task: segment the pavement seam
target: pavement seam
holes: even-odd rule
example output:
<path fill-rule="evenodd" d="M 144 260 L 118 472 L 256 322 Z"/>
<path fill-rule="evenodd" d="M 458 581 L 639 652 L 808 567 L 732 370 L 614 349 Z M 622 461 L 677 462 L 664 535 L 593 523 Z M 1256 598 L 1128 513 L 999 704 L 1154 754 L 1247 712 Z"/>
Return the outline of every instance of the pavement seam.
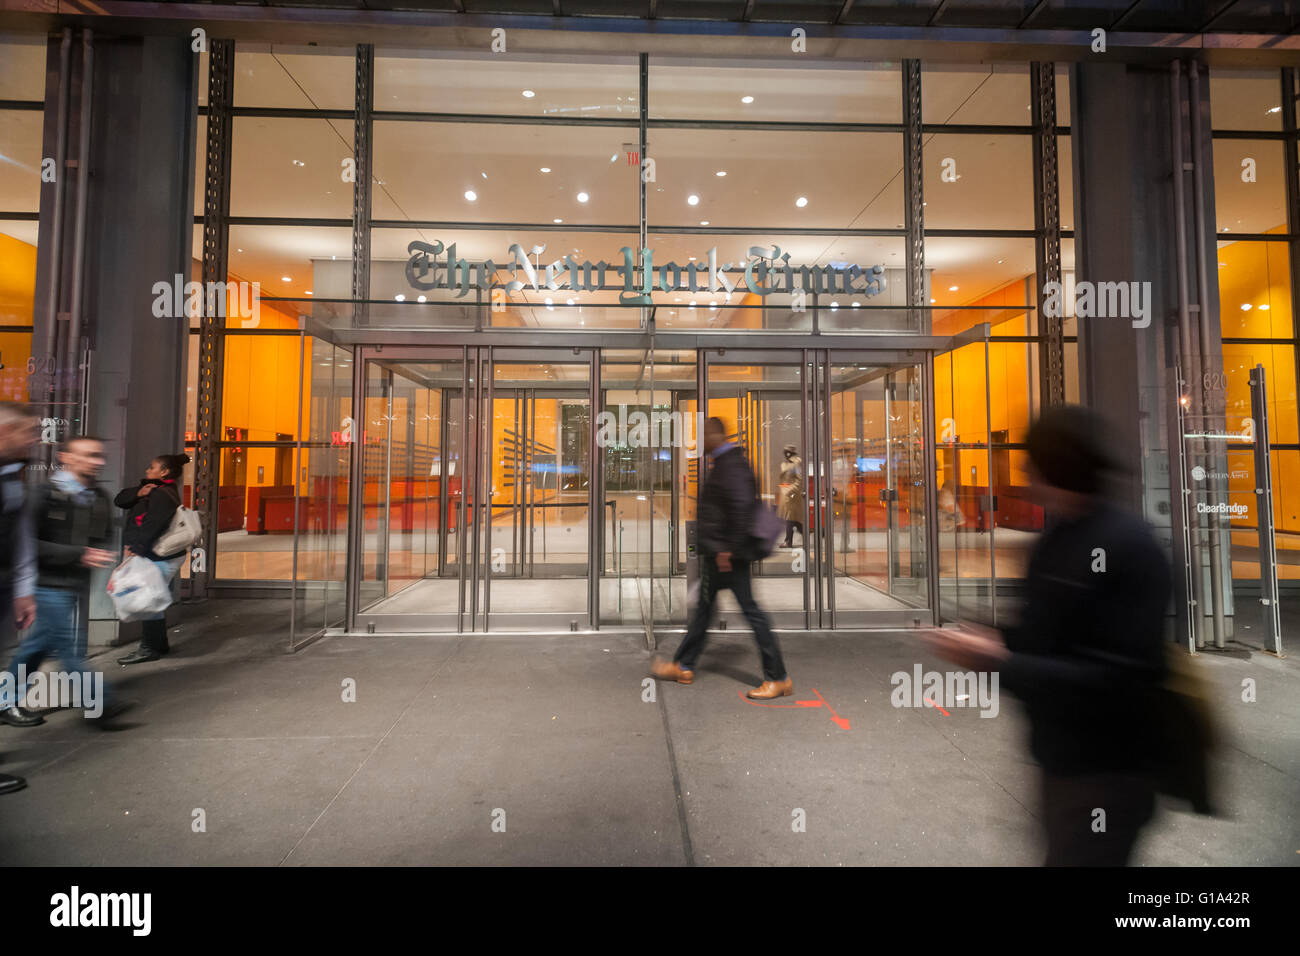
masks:
<path fill-rule="evenodd" d="M 299 848 L 311 831 L 316 826 L 386 740 L 414 703 L 432 683 L 447 663 L 455 657 L 467 638 L 474 635 L 468 633 L 460 635 L 450 654 L 438 663 L 426 681 L 396 717 L 390 726 L 363 758 L 351 774 L 303 833 L 299 839 L 276 866 L 283 866 L 294 852 Z"/>
<path fill-rule="evenodd" d="M 686 865 L 695 866 L 694 855 L 685 808 L 682 787 L 670 728 L 665 694 L 657 694 L 664 731 L 679 823 Z"/>

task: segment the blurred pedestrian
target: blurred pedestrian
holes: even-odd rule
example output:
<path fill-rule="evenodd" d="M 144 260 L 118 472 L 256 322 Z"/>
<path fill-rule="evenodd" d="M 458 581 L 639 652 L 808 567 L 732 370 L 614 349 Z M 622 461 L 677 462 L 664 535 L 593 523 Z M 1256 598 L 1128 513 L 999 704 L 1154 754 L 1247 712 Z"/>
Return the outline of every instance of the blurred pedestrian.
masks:
<path fill-rule="evenodd" d="M 31 627 L 36 618 L 35 592 L 37 576 L 36 557 L 26 493 L 24 471 L 37 440 L 36 419 L 26 407 L 13 402 L 0 402 L 0 646 L 7 645 L 15 630 L 21 631 Z M 27 785 L 22 777 L 0 773 L 0 794 L 18 791 Z"/>
<path fill-rule="evenodd" d="M 786 672 L 780 649 L 767 617 L 753 597 L 751 566 L 754 551 L 753 528 L 758 501 L 756 480 L 742 449 L 728 438 L 725 424 L 717 417 L 708 418 L 704 428 L 704 450 L 712 463 L 699 493 L 697 512 L 697 544 L 699 556 L 699 597 L 686 634 L 672 661 L 655 661 L 650 671 L 655 678 L 692 684 L 695 664 L 707 641 L 707 633 L 720 589 L 731 589 L 754 633 L 760 652 L 764 682 L 746 695 L 754 699 L 770 699 L 793 694 L 793 685 Z"/>
<path fill-rule="evenodd" d="M 1164 618 L 1172 587 L 1168 560 L 1145 522 L 1107 500 L 1104 483 L 1115 465 L 1105 449 L 1100 422 L 1090 411 L 1076 406 L 1058 406 L 1045 411 L 1027 435 L 1032 497 L 1045 508 L 1050 523 L 1032 551 L 1025 581 L 1025 602 L 1019 624 L 1000 633 L 977 625 L 962 625 L 966 633 L 936 632 L 928 638 L 933 650 L 962 666 L 999 672 L 1001 684 L 1023 700 L 1030 727 L 1030 749 L 1041 768 L 1042 821 L 1047 837 L 1046 865 L 1126 865 L 1143 826 L 1153 817 L 1160 755 L 1159 708 L 1165 671 Z"/>
<path fill-rule="evenodd" d="M 56 456 L 60 467 L 33 497 L 30 507 L 37 554 L 38 578 L 36 590 L 37 621 L 20 643 L 8 670 L 16 679 L 12 690 L 0 687 L 0 722 L 21 728 L 44 724 L 44 718 L 18 706 L 27 688 L 17 678 L 21 667 L 27 676 L 33 675 L 45 660 L 54 659 L 62 665 L 65 675 L 79 675 L 86 712 L 97 718 L 113 718 L 122 708 L 86 661 L 90 578 L 93 569 L 111 567 L 116 561 L 113 553 L 102 548 L 112 536 L 112 514 L 107 496 L 96 482 L 105 461 L 103 441 L 90 435 L 66 439 Z M 103 691 L 98 700 L 89 697 L 97 688 Z"/>

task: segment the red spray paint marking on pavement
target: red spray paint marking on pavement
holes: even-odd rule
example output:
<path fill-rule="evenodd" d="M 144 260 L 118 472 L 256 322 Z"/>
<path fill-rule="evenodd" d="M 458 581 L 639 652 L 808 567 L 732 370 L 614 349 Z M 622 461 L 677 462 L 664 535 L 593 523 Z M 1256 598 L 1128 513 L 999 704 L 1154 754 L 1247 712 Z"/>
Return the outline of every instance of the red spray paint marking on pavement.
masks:
<path fill-rule="evenodd" d="M 950 716 L 949 712 L 944 709 L 944 708 L 928 698 L 923 698 L 924 702 L 929 705 L 938 709 L 945 716 Z"/>
<path fill-rule="evenodd" d="M 838 715 L 814 687 L 811 691 L 817 696 L 817 700 L 803 700 L 795 701 L 789 704 L 776 704 L 753 700 L 747 697 L 744 691 L 738 691 L 738 695 L 748 703 L 755 706 L 785 709 L 811 708 L 824 707 L 830 712 L 832 721 L 845 730 L 851 729 L 849 720 Z"/>

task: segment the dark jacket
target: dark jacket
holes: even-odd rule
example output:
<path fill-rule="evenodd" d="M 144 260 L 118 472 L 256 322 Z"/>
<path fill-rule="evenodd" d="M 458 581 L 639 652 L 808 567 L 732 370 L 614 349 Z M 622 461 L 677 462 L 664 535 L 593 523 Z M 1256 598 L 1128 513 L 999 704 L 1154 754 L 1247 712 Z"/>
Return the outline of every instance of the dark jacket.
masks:
<path fill-rule="evenodd" d="M 34 525 L 38 560 L 39 586 L 48 588 L 81 589 L 88 585 L 92 569 L 80 564 L 85 548 L 101 548 L 108 544 L 112 534 L 112 513 L 106 493 L 96 485 L 92 485 L 82 494 L 74 494 L 47 481 L 35 503 Z"/>
<path fill-rule="evenodd" d="M 122 542 L 124 547 L 130 547 L 134 554 L 153 560 L 162 560 L 165 556 L 159 556 L 151 550 L 152 545 L 168 527 L 180 503 L 180 495 L 174 480 L 142 479 L 137 486 L 124 489 L 115 497 L 115 505 L 127 510 Z M 138 492 L 147 484 L 159 486 L 156 490 L 143 497 Z"/>
<path fill-rule="evenodd" d="M 37 583 L 37 573 L 34 546 L 32 540 L 30 496 L 25 484 L 24 463 L 0 460 L 0 614 L 10 615 L 9 598 L 31 596 Z"/>
<path fill-rule="evenodd" d="M 1156 762 L 1158 689 L 1165 675 L 1164 620 L 1172 586 L 1169 563 L 1147 525 L 1137 517 L 1105 504 L 1086 516 L 1055 524 L 1043 534 L 1032 552 L 1026 578 L 1026 601 L 1021 622 L 1003 633 L 1011 657 L 1000 669 L 1002 685 L 1024 701 L 1031 728 L 1031 752 L 1047 772 L 1059 775 L 1147 770 Z"/>
<path fill-rule="evenodd" d="M 704 554 L 715 555 L 721 552 L 730 552 L 739 560 L 751 560 L 753 552 L 752 530 L 757 499 L 756 480 L 742 450 L 735 446 L 713 460 L 699 494 L 697 512 L 697 541 L 699 551 Z"/>

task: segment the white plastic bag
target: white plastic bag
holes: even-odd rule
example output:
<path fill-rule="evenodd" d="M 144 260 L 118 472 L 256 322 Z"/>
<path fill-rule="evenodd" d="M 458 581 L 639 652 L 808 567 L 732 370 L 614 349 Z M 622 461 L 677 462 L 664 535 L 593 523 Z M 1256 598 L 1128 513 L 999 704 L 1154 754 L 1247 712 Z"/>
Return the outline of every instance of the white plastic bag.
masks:
<path fill-rule="evenodd" d="M 114 603 L 118 619 L 124 622 L 144 619 L 165 610 L 171 603 L 172 597 L 168 583 L 153 562 L 142 557 L 132 555 L 113 572 L 108 585 L 108 591 Z"/>

